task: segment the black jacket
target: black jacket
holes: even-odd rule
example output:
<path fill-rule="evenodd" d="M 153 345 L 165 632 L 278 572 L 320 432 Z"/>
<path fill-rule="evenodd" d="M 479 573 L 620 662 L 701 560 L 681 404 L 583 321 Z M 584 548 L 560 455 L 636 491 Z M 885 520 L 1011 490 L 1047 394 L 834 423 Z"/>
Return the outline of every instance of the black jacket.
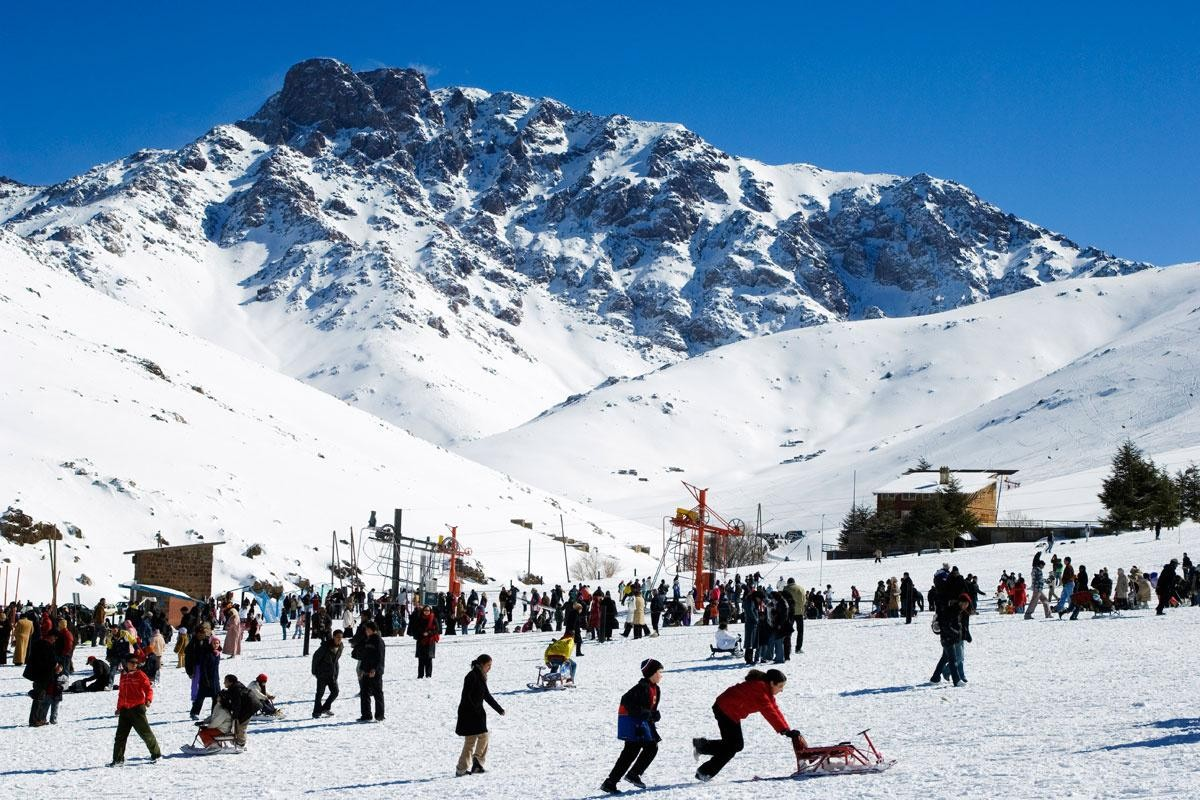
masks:
<path fill-rule="evenodd" d="M 222 707 L 229 711 L 231 717 L 240 722 L 245 723 L 257 713 L 259 707 L 250 694 L 247 687 L 239 682 L 230 687 L 223 688 L 218 696 L 218 701 Z"/>
<path fill-rule="evenodd" d="M 328 683 L 336 683 L 338 679 L 340 663 L 340 658 L 342 654 L 344 645 L 334 645 L 333 639 L 329 638 L 322 642 L 313 655 L 311 670 L 315 677 Z"/>
<path fill-rule="evenodd" d="M 379 634 L 375 633 L 367 637 L 365 641 L 360 647 L 360 669 L 363 674 L 374 670 L 378 675 L 382 675 L 384 671 L 386 654 L 386 646 Z"/>
<path fill-rule="evenodd" d="M 473 667 L 465 677 L 457 717 L 456 734 L 462 736 L 472 736 L 487 732 L 486 712 L 483 706 L 484 701 L 498 713 L 503 714 L 503 709 L 492 696 L 487 686 L 486 678 L 478 667 Z"/>
<path fill-rule="evenodd" d="M 23 676 L 26 680 L 32 681 L 37 688 L 43 689 L 54 680 L 56 659 L 54 648 L 47 639 L 38 639 L 31 642 L 28 649 Z"/>
<path fill-rule="evenodd" d="M 1176 569 L 1175 564 L 1169 563 L 1165 565 L 1160 573 L 1157 584 L 1157 594 L 1161 597 L 1170 597 L 1175 593 L 1177 580 Z"/>

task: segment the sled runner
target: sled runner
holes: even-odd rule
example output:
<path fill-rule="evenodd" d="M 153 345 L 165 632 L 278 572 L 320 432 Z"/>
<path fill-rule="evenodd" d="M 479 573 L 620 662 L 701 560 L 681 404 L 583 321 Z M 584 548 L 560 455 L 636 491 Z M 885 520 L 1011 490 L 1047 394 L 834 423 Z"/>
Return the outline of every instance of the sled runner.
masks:
<path fill-rule="evenodd" d="M 220 734 L 215 737 L 211 745 L 206 746 L 201 742 L 199 730 L 191 744 L 181 746 L 181 752 L 187 755 L 201 755 L 238 754 L 244 752 L 245 748 L 235 743 L 233 734 Z"/>
<path fill-rule="evenodd" d="M 869 728 L 859 733 L 865 740 L 869 749 L 869 754 L 848 741 L 830 746 L 811 747 L 799 739 L 792 740 L 797 761 L 797 770 L 792 777 L 799 778 L 820 775 L 827 775 L 882 772 L 894 764 L 896 760 L 885 760 L 868 736 Z"/>
<path fill-rule="evenodd" d="M 735 646 L 728 648 L 718 648 L 710 643 L 710 659 L 717 657 L 719 655 L 730 655 L 736 658 L 740 658 L 744 655 L 744 651 L 742 647 L 742 637 L 738 634 Z"/>
<path fill-rule="evenodd" d="M 575 681 L 562 671 L 564 660 L 552 657 L 550 666 L 539 666 L 536 681 L 526 685 L 533 690 L 541 690 L 575 688 Z"/>

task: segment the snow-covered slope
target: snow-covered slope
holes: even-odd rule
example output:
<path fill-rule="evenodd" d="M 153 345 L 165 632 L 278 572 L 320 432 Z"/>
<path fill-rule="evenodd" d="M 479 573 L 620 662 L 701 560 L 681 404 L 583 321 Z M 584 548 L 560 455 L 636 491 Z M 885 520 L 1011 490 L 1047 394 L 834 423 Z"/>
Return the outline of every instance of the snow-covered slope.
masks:
<path fill-rule="evenodd" d="M 0 224 L 38 243 L 86 283 L 442 444 L 507 430 L 574 393 L 739 339 L 841 319 L 915 314 L 951 308 L 1063 278 L 1124 273 L 1149 266 L 1114 258 L 1001 211 L 954 182 L 934 178 L 830 172 L 804 164 L 771 166 L 723 153 L 681 126 L 579 112 L 551 99 L 455 88 L 430 91 L 419 72 L 394 68 L 355 73 L 339 62 L 318 58 L 292 67 L 281 90 L 248 120 L 214 129 L 180 151 L 144 151 L 45 189 L 0 183 Z"/>
<path fill-rule="evenodd" d="M 650 569 L 654 562 L 624 545 L 657 541 L 657 530 L 626 523 L 543 493 L 449 453 L 331 397 L 86 288 L 73 277 L 41 265 L 24 241 L 0 230 L 0 344 L 5 370 L 0 392 L 0 503 L 19 507 L 36 520 L 75 525 L 83 536 L 66 536 L 60 554 L 62 597 L 75 590 L 94 601 L 99 595 L 120 596 L 114 585 L 132 577 L 126 550 L 153 545 L 156 530 L 171 544 L 221 540 L 215 589 L 231 588 L 255 579 L 282 582 L 291 574 L 319 581 L 328 574 L 331 530 L 348 540 L 350 527 L 361 528 L 372 509 L 388 522 L 394 507 L 406 508 L 404 533 L 437 537 L 451 523 L 491 577 L 504 580 L 524 574 L 530 539 L 533 571 L 563 581 L 563 546 L 548 536 L 558 533 L 561 512 L 568 537 L 594 544 L 632 569 Z M 49 597 L 45 546 L 18 546 L 0 538 L 0 559 L 21 571 L 21 597 Z M 518 516 L 536 523 L 532 532 L 509 523 Z M 255 559 L 241 555 L 255 543 L 266 551 Z"/>
<path fill-rule="evenodd" d="M 923 457 L 938 466 L 1016 468 L 1022 486 L 1003 498 L 1006 510 L 1035 518 L 1094 519 L 1099 507 L 1094 496 L 1116 443 L 1128 436 L 1173 468 L 1200 456 L 1200 420 L 1196 397 L 1200 352 L 1200 263 L 1109 279 L 1089 279 L 1043 287 L 942 314 L 916 318 L 852 322 L 781 333 L 731 345 L 650 374 L 600 388 L 510 432 L 463 445 L 458 451 L 536 484 L 651 523 L 680 501 L 679 478 L 713 488 L 712 502 L 726 513 L 751 518 L 755 503 L 762 502 L 774 528 L 817 528 L 824 513 L 829 527 L 841 519 L 855 490 L 859 499 Z"/>

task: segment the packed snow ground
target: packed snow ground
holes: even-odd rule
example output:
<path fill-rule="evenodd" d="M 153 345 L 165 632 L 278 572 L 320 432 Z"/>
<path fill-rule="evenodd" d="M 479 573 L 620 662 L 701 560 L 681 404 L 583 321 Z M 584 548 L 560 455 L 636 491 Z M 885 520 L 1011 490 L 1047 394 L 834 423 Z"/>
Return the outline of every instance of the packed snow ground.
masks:
<path fill-rule="evenodd" d="M 57 727 L 26 728 L 26 684 L 15 667 L 0 668 L 0 705 L 6 757 L 0 775 L 10 796 L 73 797 L 83 784 L 108 797 L 266 796 L 560 798 L 593 797 L 620 749 L 614 735 L 619 694 L 636 681 L 639 661 L 651 656 L 664 662 L 660 755 L 646 775 L 652 796 L 679 798 L 790 796 L 818 798 L 1085 797 L 1167 797 L 1187 791 L 1200 729 L 1190 682 L 1200 609 L 1180 608 L 1156 619 L 1152 609 L 1095 619 L 1085 612 L 1077 622 L 998 616 L 985 601 L 966 654 L 967 687 L 925 684 L 941 650 L 924 613 L 909 627 L 900 620 L 809 621 L 804 651 L 783 668 L 791 680 L 780 699 L 786 717 L 815 744 L 841 741 L 868 727 L 881 751 L 898 763 L 885 774 L 755 782 L 754 777 L 783 778 L 795 767 L 789 744 L 756 716 L 745 723 L 746 749 L 709 785 L 695 783 L 690 737 L 716 734 L 709 708 L 717 693 L 743 676 L 744 663 L 706 658 L 713 628 L 664 629 L 661 638 L 584 646 L 575 690 L 545 693 L 527 691 L 548 636 L 536 633 L 443 638 L 430 682 L 416 683 L 411 640 L 389 640 L 385 686 L 388 720 L 380 724 L 358 725 L 352 660 L 343 657 L 340 696 L 332 719 L 310 719 L 313 682 L 298 640 L 279 641 L 275 625 L 221 670 L 246 680 L 264 671 L 288 715 L 252 725 L 246 754 L 188 758 L 177 751 L 195 735 L 187 716 L 187 682 L 182 670 L 167 669 L 150 717 L 167 759 L 151 766 L 135 734 L 127 745 L 128 767 L 109 771 L 116 692 L 65 697 Z M 909 570 L 921 587 L 944 557 L 992 585 L 1003 567 L 1027 573 L 1032 546 L 1009 545 L 872 563 L 785 562 L 767 568 L 770 580 L 793 574 L 801 583 L 831 582 L 839 594 Z M 490 685 L 507 715 L 488 714 L 492 738 L 487 775 L 453 778 L 453 764 L 462 741 L 453 732 L 462 676 L 480 651 L 494 656 Z M 1146 532 L 1060 544 L 1054 550 L 1095 569 L 1132 565 L 1153 571 L 1185 550 L 1200 551 L 1200 529 L 1167 532 L 1158 543 Z M 77 650 L 78 665 L 93 650 Z"/>

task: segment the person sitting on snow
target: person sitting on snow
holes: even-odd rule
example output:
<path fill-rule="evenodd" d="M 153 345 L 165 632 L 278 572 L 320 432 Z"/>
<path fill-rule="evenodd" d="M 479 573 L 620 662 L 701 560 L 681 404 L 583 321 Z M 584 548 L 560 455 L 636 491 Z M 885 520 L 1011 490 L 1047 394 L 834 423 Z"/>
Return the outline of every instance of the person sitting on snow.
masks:
<path fill-rule="evenodd" d="M 251 701 L 258 705 L 258 714 L 265 716 L 277 717 L 282 715 L 281 711 L 277 709 L 273 702 L 275 695 L 269 693 L 267 689 L 268 676 L 260 673 L 247 687 Z"/>
<path fill-rule="evenodd" d="M 553 641 L 546 649 L 544 655 L 545 664 L 552 670 L 556 669 L 572 683 L 574 683 L 577 664 L 573 658 L 575 644 L 572 631 L 565 631 L 562 637 Z"/>
<path fill-rule="evenodd" d="M 69 692 L 94 692 L 107 690 L 110 683 L 111 670 L 106 660 L 98 659 L 93 654 L 87 657 L 87 664 L 92 668 L 92 676 L 78 679 L 71 683 L 68 689 Z"/>
<path fill-rule="evenodd" d="M 714 652 L 726 652 L 733 653 L 739 648 L 741 641 L 739 637 L 729 632 L 727 623 L 720 623 L 715 635 L 713 648 Z"/>

